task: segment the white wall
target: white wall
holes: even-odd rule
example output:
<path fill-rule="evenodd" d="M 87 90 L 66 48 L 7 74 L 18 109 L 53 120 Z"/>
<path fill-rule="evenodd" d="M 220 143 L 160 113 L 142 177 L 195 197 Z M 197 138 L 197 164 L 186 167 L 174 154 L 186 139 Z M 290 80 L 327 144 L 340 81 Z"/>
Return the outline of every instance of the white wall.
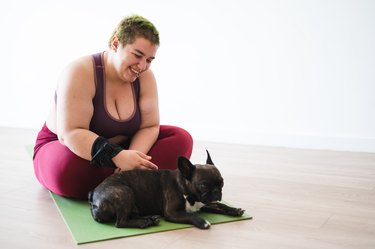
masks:
<path fill-rule="evenodd" d="M 0 2 L 1 57 L 0 126 L 39 128 L 43 123 L 52 100 L 58 76 L 65 65 L 76 57 L 105 50 L 108 38 L 114 27 L 125 14 L 138 13 L 150 19 L 158 28 L 161 34 L 161 46 L 152 67 L 158 80 L 162 123 L 182 126 L 191 132 L 195 139 L 222 142 L 295 147 L 375 152 L 375 1 L 353 0 L 341 0 L 281 1 L 277 0 L 247 1 L 233 0 L 222 1 L 136 0 L 79 1 L 75 0 L 53 1 L 42 0 L 26 1 Z"/>

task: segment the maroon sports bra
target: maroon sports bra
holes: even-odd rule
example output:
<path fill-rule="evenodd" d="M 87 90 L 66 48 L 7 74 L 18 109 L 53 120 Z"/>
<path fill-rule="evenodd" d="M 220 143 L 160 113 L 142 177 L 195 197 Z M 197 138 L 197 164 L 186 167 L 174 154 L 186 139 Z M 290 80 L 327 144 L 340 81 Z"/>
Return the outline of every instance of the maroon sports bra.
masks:
<path fill-rule="evenodd" d="M 93 100 L 94 112 L 90 124 L 90 130 L 103 137 L 107 139 L 118 135 L 131 136 L 135 134 L 139 129 L 141 121 L 139 106 L 140 84 L 138 77 L 132 84 L 133 96 L 135 103 L 134 107 L 135 109 L 131 117 L 125 120 L 120 120 L 113 118 L 106 108 L 105 99 L 105 69 L 103 61 L 103 53 L 98 53 L 93 55 L 96 90 Z"/>

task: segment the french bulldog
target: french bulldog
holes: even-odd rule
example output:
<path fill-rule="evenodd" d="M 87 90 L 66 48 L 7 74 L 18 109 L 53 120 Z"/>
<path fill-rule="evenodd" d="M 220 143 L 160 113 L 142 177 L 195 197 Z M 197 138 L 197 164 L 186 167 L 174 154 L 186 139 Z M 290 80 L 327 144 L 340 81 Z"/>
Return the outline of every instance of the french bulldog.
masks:
<path fill-rule="evenodd" d="M 199 164 L 193 165 L 186 157 L 178 157 L 178 169 L 174 170 L 137 170 L 125 171 L 112 175 L 107 178 L 92 191 L 88 195 L 91 213 L 95 221 L 102 223 L 111 222 L 115 222 L 115 226 L 119 228 L 131 227 L 136 228 L 144 228 L 155 225 L 158 225 L 161 217 L 170 222 L 191 224 L 201 229 L 208 229 L 211 225 L 208 221 L 201 218 L 194 212 L 200 211 L 223 214 L 233 216 L 242 216 L 245 212 L 240 208 L 229 207 L 225 204 L 220 202 L 222 198 L 223 179 L 219 171 L 214 165 L 211 158 L 208 150 L 206 164 Z"/>

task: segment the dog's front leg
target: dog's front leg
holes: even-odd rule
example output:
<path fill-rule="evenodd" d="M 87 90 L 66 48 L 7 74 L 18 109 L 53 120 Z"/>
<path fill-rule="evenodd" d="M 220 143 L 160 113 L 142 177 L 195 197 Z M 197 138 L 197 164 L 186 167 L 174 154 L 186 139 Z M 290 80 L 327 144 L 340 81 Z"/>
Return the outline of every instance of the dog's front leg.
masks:
<path fill-rule="evenodd" d="M 165 214 L 165 220 L 176 223 L 180 223 L 191 224 L 201 229 L 208 229 L 211 225 L 208 221 L 203 219 L 192 213 L 188 213 L 184 211 L 179 211 L 181 212 L 174 212 L 169 214 Z"/>
<path fill-rule="evenodd" d="M 205 212 L 221 214 L 233 216 L 241 216 L 243 215 L 245 210 L 244 210 L 240 208 L 234 208 L 227 205 L 219 202 L 214 202 L 216 203 L 211 203 L 207 204 L 200 209 L 200 210 Z"/>

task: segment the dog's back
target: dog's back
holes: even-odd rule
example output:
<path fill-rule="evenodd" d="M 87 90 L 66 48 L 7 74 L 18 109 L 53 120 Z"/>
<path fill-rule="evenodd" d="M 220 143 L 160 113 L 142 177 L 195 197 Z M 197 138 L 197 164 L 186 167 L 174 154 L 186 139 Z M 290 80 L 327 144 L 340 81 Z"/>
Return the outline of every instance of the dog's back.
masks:
<path fill-rule="evenodd" d="M 114 174 L 105 179 L 99 186 L 89 193 L 89 200 L 91 208 L 91 212 L 95 220 L 99 222 L 108 222 L 116 220 L 116 213 L 120 210 L 127 210 L 128 214 L 127 215 L 143 216 L 148 215 L 164 215 L 163 189 L 165 185 L 176 184 L 172 180 L 176 178 L 170 176 L 179 172 L 172 170 L 133 170 Z"/>
<path fill-rule="evenodd" d="M 138 211 L 141 216 L 148 215 L 163 215 L 164 209 L 164 201 L 163 190 L 166 185 L 175 184 L 174 181 L 175 177 L 171 177 L 170 178 L 171 174 L 175 174 L 178 172 L 174 170 L 134 170 L 130 171 L 125 171 L 118 174 L 118 177 L 123 180 L 122 184 L 131 189 L 134 195 L 134 202 Z"/>

